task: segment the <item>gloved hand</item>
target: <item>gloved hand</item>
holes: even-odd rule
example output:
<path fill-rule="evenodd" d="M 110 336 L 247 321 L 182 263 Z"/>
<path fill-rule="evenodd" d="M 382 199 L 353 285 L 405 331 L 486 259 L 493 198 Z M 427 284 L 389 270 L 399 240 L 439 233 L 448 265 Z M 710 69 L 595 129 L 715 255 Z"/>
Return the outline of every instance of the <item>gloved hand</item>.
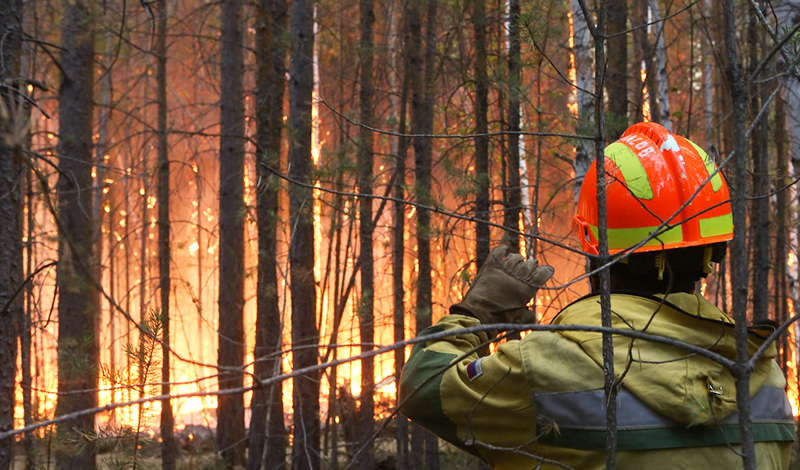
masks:
<path fill-rule="evenodd" d="M 508 246 L 498 246 L 490 254 L 462 301 L 450 307 L 450 313 L 472 316 L 479 319 L 483 324 L 504 323 L 531 324 L 536 322 L 534 313 L 525 306 L 536 294 L 538 290 L 554 273 L 552 266 L 537 266 L 537 260 L 531 257 L 526 260 L 517 253 L 508 254 Z"/>

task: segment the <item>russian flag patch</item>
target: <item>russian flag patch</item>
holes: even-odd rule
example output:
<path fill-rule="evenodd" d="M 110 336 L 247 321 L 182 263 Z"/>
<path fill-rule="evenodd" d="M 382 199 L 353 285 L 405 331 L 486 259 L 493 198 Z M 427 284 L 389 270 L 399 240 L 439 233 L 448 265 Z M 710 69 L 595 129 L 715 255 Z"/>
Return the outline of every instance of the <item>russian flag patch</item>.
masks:
<path fill-rule="evenodd" d="M 483 374 L 482 363 L 483 357 L 467 365 L 466 369 L 466 373 L 469 380 L 473 381 L 479 377 Z"/>

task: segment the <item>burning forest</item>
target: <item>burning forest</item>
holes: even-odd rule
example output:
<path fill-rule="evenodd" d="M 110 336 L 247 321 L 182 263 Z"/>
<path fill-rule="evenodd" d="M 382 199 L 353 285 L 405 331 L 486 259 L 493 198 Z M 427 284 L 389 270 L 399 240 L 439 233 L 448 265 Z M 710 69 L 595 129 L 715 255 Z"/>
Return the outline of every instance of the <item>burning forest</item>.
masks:
<path fill-rule="evenodd" d="M 0 470 L 47 468 L 421 469 L 502 467 L 500 455 L 523 454 L 529 468 L 589 468 L 549 457 L 547 435 L 553 428 L 568 440 L 570 426 L 532 417 L 533 439 L 514 445 L 484 441 L 478 410 L 502 388 L 502 377 L 485 390 L 477 385 L 491 376 L 490 362 L 522 344 L 534 350 L 544 337 L 590 334 L 575 341 L 585 352 L 602 343 L 597 368 L 602 411 L 591 468 L 632 468 L 623 403 L 642 370 L 652 367 L 646 344 L 666 344 L 674 358 L 660 361 L 662 370 L 699 358 L 715 364 L 702 399 L 726 413 L 688 426 L 730 425 L 732 450 L 747 469 L 760 467 L 764 446 L 776 445 L 787 465 L 800 406 L 798 379 L 798 181 L 800 173 L 800 51 L 797 1 L 625 1 L 258 0 L 92 1 L 3 0 L 0 4 L 0 374 Z M 653 332 L 664 309 L 688 312 L 672 295 L 689 291 L 727 314 L 714 319 L 729 330 L 701 346 Z M 665 285 L 648 320 L 621 324 L 618 273 L 645 257 Z M 698 187 L 680 190 L 682 204 L 662 213 L 650 205 L 671 181 L 663 169 L 647 174 L 648 151 L 660 157 L 674 151 L 685 181 L 687 160 L 699 159 Z M 514 298 L 498 284 L 481 291 L 491 273 L 519 273 L 531 296 L 493 316 L 476 307 Z M 764 380 L 790 408 L 776 433 L 766 433 L 757 389 Z M 686 288 L 672 251 L 702 245 L 702 276 Z M 447 402 L 448 374 L 460 374 L 477 401 L 469 410 Z M 563 325 L 564 314 L 595 295 L 598 325 Z M 654 222 L 624 233 L 615 216 L 631 221 L 644 207 Z M 533 387 L 517 410 L 546 409 Z M 446 343 L 472 346 L 440 364 Z M 593 196 L 579 200 L 582 186 L 595 184 Z M 423 395 L 424 418 L 411 413 Z M 577 217 L 590 205 L 597 220 Z M 452 413 L 470 416 L 464 430 Z M 619 187 L 630 208 L 613 200 Z M 413 376 L 430 360 L 424 381 Z M 686 241 L 695 224 L 701 241 Z M 495 299 L 470 304 L 477 294 Z M 676 230 L 685 238 L 671 246 Z"/>

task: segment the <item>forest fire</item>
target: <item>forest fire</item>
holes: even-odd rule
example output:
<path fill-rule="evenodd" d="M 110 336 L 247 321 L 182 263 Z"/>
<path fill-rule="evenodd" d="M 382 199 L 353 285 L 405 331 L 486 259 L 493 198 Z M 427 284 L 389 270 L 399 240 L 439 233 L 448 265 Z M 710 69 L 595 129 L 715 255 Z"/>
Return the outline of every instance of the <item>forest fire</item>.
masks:
<path fill-rule="evenodd" d="M 768 294 L 769 308 L 791 297 L 797 274 L 773 269 L 775 252 L 796 263 L 795 207 L 789 167 L 800 133 L 786 116 L 800 115 L 800 103 L 780 91 L 784 84 L 769 37 L 713 29 L 694 5 L 660 15 L 658 1 L 632 12 L 619 31 L 597 31 L 601 11 L 582 12 L 580 2 L 427 2 L 383 3 L 343 1 L 241 2 L 103 2 L 102 9 L 83 1 L 49 5 L 12 0 L 18 25 L 10 29 L 0 20 L 0 245 L 4 249 L 0 276 L 2 377 L 17 377 L 13 384 L 0 383 L 0 453 L 1 470 L 12 446 L 27 457 L 50 445 L 59 468 L 88 468 L 93 458 L 115 458 L 110 441 L 132 450 L 133 466 L 159 452 L 184 456 L 195 452 L 239 468 L 253 455 L 277 459 L 269 469 L 308 457 L 308 469 L 348 465 L 369 470 L 364 455 L 410 469 L 410 449 L 426 448 L 420 459 L 433 461 L 444 448 L 408 429 L 399 412 L 399 374 L 411 357 L 410 339 L 445 317 L 474 283 L 491 250 L 502 244 L 554 268 L 555 276 L 527 303 L 543 325 L 590 291 L 584 242 L 600 235 L 602 224 L 592 222 L 580 240 L 572 234 L 578 189 L 594 156 L 634 122 L 655 120 L 728 158 L 748 125 L 756 136 L 746 164 L 726 160 L 723 176 L 753 167 L 743 214 L 704 222 L 697 231 L 719 231 L 720 220 L 747 220 L 746 250 L 732 250 L 700 290 L 722 308 Z M 705 71 L 725 33 L 741 43 L 754 41 L 742 63 L 763 65 L 772 82 L 755 76 L 746 93 L 731 94 L 730 74 Z M 639 148 L 614 161 L 623 177 L 643 206 L 657 185 L 641 179 Z M 800 416 L 797 340 L 800 332 L 794 325 L 782 352 L 792 413 Z M 620 65 L 600 41 L 623 37 L 636 59 Z M 607 233 L 627 236 L 654 235 L 653 224 L 608 227 Z M 751 267 L 745 295 L 732 287 L 736 264 Z M 670 138 L 645 151 L 685 157 Z M 622 79 L 612 88 L 594 60 Z M 748 108 L 731 108 L 738 95 L 754 97 Z M 707 155 L 699 169 L 711 176 L 715 163 Z M 640 59 L 647 53 L 656 57 L 657 72 Z M 761 244 L 773 250 L 758 258 Z"/>

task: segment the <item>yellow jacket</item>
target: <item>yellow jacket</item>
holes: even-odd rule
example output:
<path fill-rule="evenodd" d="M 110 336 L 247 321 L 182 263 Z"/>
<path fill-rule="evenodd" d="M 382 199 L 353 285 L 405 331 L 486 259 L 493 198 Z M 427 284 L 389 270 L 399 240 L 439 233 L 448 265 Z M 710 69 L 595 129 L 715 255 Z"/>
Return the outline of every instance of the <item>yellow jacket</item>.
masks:
<path fill-rule="evenodd" d="M 605 408 L 603 395 L 602 334 L 582 331 L 532 332 L 519 341 L 508 341 L 489 356 L 486 333 L 463 333 L 462 328 L 480 325 L 477 319 L 461 315 L 449 315 L 420 334 L 453 331 L 453 336 L 416 345 L 404 370 L 400 386 L 401 411 L 416 422 L 459 447 L 482 458 L 495 469 L 565 468 L 555 462 L 577 469 L 605 469 Z M 624 375 L 618 401 L 618 469 L 711 468 L 740 468 L 734 379 L 724 367 L 707 358 L 673 346 L 615 335 L 615 373 Z M 675 294 L 660 298 L 618 293 L 612 295 L 613 326 L 678 339 L 732 359 L 735 355 L 733 322 L 722 312 L 699 295 Z M 775 349 L 772 345 L 758 362 L 750 378 L 758 469 L 787 469 L 794 435 L 794 422 L 784 390 L 785 379 L 774 359 Z M 588 296 L 568 306 L 554 319 L 553 324 L 600 325 L 599 296 Z M 763 336 L 750 334 L 750 354 L 763 344 Z"/>

